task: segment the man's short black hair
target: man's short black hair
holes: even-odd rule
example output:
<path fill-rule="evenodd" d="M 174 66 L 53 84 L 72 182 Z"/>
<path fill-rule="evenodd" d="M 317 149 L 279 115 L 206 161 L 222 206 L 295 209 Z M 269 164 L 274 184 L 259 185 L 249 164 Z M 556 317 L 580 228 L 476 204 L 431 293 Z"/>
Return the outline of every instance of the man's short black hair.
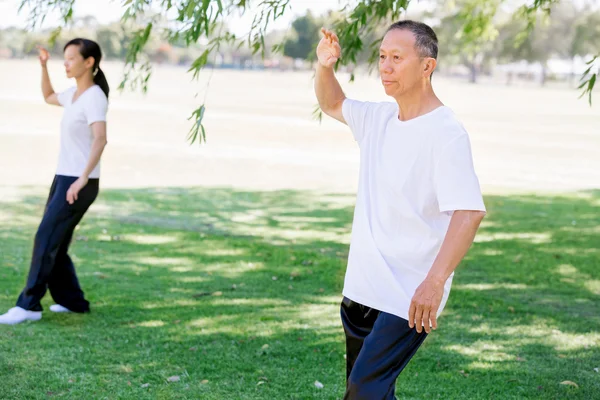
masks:
<path fill-rule="evenodd" d="M 404 20 L 392 24 L 388 29 L 386 33 L 395 30 L 407 30 L 413 33 L 416 39 L 415 46 L 421 58 L 422 57 L 429 57 L 437 60 L 438 52 L 438 39 L 435 33 L 431 27 L 424 23 L 410 20 Z"/>

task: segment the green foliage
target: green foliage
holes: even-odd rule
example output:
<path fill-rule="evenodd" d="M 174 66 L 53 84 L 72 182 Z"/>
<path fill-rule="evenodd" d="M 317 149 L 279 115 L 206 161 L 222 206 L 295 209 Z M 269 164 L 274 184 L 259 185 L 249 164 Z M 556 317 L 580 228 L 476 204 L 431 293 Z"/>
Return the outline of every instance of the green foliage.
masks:
<path fill-rule="evenodd" d="M 266 41 L 268 26 L 291 10 L 289 0 L 167 0 L 158 2 L 150 0 L 124 0 L 122 24 L 130 29 L 131 35 L 127 39 L 102 31 L 99 36 L 112 54 L 121 54 L 125 48 L 126 67 L 121 89 L 128 83 L 131 87 L 146 90 L 151 73 L 151 64 L 144 52 L 152 35 L 156 33 L 172 42 L 192 47 L 203 41 L 208 42 L 192 63 L 191 73 L 196 78 L 209 63 L 209 56 L 224 46 L 240 47 L 246 45 L 254 55 L 264 56 L 267 51 L 282 51 L 291 57 L 308 58 L 315 43 L 315 30 L 319 28 L 318 21 L 309 15 L 296 19 L 293 26 L 297 38 L 268 46 Z M 341 65 L 352 66 L 365 58 L 371 66 L 375 65 L 383 27 L 402 17 L 412 0 L 361 0 L 357 2 L 346 1 L 340 3 L 339 17 L 333 28 L 340 38 L 343 54 L 336 68 Z M 493 41 L 501 34 L 497 21 L 499 11 L 509 0 L 457 0 L 449 3 L 449 11 L 441 17 L 440 35 L 448 44 L 448 51 L 469 65 L 499 51 Z M 567 3 L 560 0 L 534 0 L 519 8 L 512 17 L 525 25 L 510 40 L 516 39 L 513 54 L 521 54 L 531 60 L 544 60 L 531 35 L 542 17 L 548 18 L 556 6 Z M 28 6 L 31 27 L 39 26 L 48 12 L 57 10 L 61 13 L 63 24 L 67 25 L 72 21 L 74 0 L 21 0 L 23 7 Z M 578 23 L 575 30 L 577 39 L 571 42 L 570 54 L 598 53 L 598 20 L 588 11 L 591 20 Z M 255 16 L 249 32 L 239 38 L 222 27 L 230 17 L 246 13 L 251 8 Z M 581 87 L 590 99 L 597 75 L 596 61 L 590 61 L 590 69 L 582 78 Z M 196 140 L 204 137 L 202 128 L 192 127 L 200 130 L 190 136 Z M 545 42 L 561 39 L 564 35 L 546 35 Z M 203 116 L 204 104 L 194 112 L 193 117 Z M 175 12 L 175 21 L 165 21 L 165 16 Z M 56 31 L 52 36 L 57 37 L 60 31 Z M 152 14 L 157 8 L 160 13 Z M 203 125 L 196 119 L 195 124 Z"/>

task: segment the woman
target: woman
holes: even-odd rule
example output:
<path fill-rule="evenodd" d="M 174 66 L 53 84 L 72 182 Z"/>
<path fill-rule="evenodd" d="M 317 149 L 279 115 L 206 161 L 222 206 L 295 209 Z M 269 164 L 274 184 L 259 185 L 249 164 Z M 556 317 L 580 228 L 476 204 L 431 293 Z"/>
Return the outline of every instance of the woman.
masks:
<path fill-rule="evenodd" d="M 68 42 L 64 48 L 64 63 L 67 77 L 76 79 L 76 86 L 61 93 L 54 93 L 47 70 L 49 52 L 38 46 L 42 72 L 42 91 L 46 103 L 64 107 L 61 129 L 60 150 L 57 171 L 51 187 L 43 218 L 36 234 L 30 269 L 26 285 L 19 297 L 16 306 L 0 317 L 0 324 L 15 324 L 23 322 L 40 320 L 42 316 L 41 300 L 48 288 L 56 304 L 49 308 L 54 312 L 71 312 L 84 313 L 90 311 L 90 307 L 79 285 L 72 260 L 68 254 L 68 248 L 75 228 L 97 196 L 99 188 L 100 159 L 106 143 L 106 117 L 109 89 L 106 79 L 100 68 L 101 50 L 97 43 L 90 40 L 78 38 Z"/>

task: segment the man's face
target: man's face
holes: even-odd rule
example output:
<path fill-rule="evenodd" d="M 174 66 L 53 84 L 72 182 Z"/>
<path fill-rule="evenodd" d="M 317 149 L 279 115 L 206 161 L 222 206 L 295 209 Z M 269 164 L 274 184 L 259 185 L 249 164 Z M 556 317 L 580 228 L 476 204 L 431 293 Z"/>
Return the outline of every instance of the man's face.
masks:
<path fill-rule="evenodd" d="M 380 48 L 379 69 L 381 80 L 387 95 L 397 98 L 413 89 L 429 76 L 430 72 L 427 74 L 426 64 L 432 58 L 421 58 L 415 46 L 415 37 L 413 33 L 408 30 L 394 29 L 386 34 L 381 44 Z"/>

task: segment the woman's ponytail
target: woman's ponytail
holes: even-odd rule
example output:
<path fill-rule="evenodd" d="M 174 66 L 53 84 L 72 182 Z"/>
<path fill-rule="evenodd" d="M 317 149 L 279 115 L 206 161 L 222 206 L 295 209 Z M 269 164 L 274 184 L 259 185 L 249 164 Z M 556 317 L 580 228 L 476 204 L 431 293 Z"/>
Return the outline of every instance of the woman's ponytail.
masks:
<path fill-rule="evenodd" d="M 98 67 L 94 76 L 94 83 L 98 85 L 102 90 L 108 99 L 109 95 L 109 91 L 110 91 L 108 83 L 104 74 L 102 70 Z"/>

